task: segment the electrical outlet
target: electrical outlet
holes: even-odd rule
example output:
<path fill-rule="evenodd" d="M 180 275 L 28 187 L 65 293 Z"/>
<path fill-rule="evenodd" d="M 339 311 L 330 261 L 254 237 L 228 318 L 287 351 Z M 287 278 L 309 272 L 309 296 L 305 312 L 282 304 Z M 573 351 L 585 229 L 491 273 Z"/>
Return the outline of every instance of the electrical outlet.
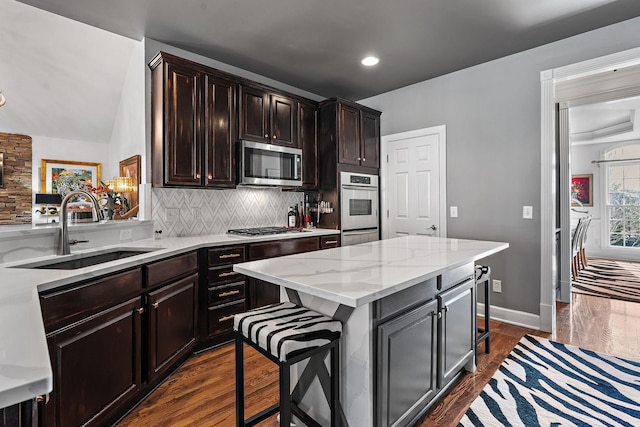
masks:
<path fill-rule="evenodd" d="M 492 279 L 493 292 L 500 293 L 502 293 L 502 289 L 501 280 L 498 280 L 494 279 L 493 281 Z"/>
<path fill-rule="evenodd" d="M 523 219 L 533 219 L 533 207 L 531 206 L 523 206 Z"/>
<path fill-rule="evenodd" d="M 179 219 L 180 212 L 179 208 L 168 208 L 166 209 L 165 220 L 168 222 L 177 222 Z"/>
<path fill-rule="evenodd" d="M 120 230 L 120 239 L 121 241 L 126 240 L 131 240 L 132 238 L 132 230 L 130 229 L 126 229 L 124 230 Z"/>
<path fill-rule="evenodd" d="M 196 220 L 200 219 L 201 214 L 201 210 L 200 207 L 193 207 L 191 209 L 192 211 L 192 215 L 194 220 Z"/>
<path fill-rule="evenodd" d="M 458 216 L 458 210 L 457 206 L 451 206 L 450 209 L 450 217 L 453 218 L 457 218 Z"/>

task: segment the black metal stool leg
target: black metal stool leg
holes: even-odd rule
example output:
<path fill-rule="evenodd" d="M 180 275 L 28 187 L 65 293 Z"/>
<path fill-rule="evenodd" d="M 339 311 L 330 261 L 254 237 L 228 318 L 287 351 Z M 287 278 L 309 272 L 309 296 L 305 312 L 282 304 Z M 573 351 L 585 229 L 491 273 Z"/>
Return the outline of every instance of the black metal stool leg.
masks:
<path fill-rule="evenodd" d="M 289 427 L 291 422 L 291 400 L 290 371 L 290 367 L 289 363 L 281 363 L 280 368 L 280 426 Z"/>
<path fill-rule="evenodd" d="M 340 357 L 339 346 L 339 340 L 337 340 L 334 347 L 331 350 L 330 362 L 331 366 L 331 401 L 330 405 L 331 415 L 331 427 L 338 427 L 340 420 L 340 376 L 339 363 Z"/>
<path fill-rule="evenodd" d="M 244 363 L 243 358 L 243 340 L 238 336 L 235 337 L 235 355 L 236 377 L 236 427 L 244 427 L 245 423 L 244 418 L 244 373 L 243 367 Z"/>
<path fill-rule="evenodd" d="M 485 287 L 485 314 L 484 318 L 486 338 L 485 343 L 485 353 L 490 353 L 490 295 L 491 291 L 490 286 L 491 286 L 490 275 L 487 279 Z"/>

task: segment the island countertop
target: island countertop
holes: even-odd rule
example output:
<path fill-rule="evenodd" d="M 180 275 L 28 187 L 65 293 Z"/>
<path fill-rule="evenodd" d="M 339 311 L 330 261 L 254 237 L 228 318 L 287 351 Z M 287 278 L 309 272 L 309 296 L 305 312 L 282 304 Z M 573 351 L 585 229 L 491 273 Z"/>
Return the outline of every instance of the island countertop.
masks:
<path fill-rule="evenodd" d="M 509 243 L 420 236 L 406 236 L 396 238 L 343 247 L 243 263 L 234 265 L 234 271 L 263 280 L 297 291 L 351 307 L 358 307 L 372 302 L 442 274 L 449 270 L 486 257 L 508 248 Z"/>

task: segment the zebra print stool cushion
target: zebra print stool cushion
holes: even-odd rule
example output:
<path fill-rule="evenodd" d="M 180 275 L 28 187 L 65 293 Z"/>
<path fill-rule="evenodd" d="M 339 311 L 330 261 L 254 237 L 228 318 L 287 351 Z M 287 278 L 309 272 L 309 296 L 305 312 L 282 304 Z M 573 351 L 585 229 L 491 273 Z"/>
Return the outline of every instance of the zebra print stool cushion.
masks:
<path fill-rule="evenodd" d="M 487 280 L 488 280 L 489 277 L 491 273 L 490 267 L 488 266 L 479 265 L 475 265 L 475 279 L 476 283 L 481 283 Z"/>
<path fill-rule="evenodd" d="M 284 362 L 290 357 L 294 356 L 310 349 L 322 346 L 340 338 L 342 327 L 341 322 L 308 309 L 289 302 L 281 303 L 259 308 L 235 315 L 234 320 L 234 330 L 240 332 L 243 336 L 280 360 Z"/>

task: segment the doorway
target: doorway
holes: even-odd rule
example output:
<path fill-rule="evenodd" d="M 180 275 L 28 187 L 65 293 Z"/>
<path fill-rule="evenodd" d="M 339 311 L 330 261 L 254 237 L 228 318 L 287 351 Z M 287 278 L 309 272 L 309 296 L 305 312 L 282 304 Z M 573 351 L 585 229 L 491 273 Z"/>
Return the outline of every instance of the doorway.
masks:
<path fill-rule="evenodd" d="M 443 125 L 395 134 L 381 137 L 381 150 L 382 238 L 389 238 L 406 235 L 422 235 L 446 237 L 446 127 Z"/>
<path fill-rule="evenodd" d="M 556 286 L 568 270 L 570 258 L 561 255 L 570 253 L 570 222 L 569 209 L 562 209 L 570 204 L 569 148 L 567 139 L 563 146 L 561 138 L 557 157 L 555 144 L 557 133 L 556 118 L 560 121 L 567 118 L 558 114 L 563 102 L 567 107 L 608 100 L 640 95 L 640 73 L 634 71 L 640 63 L 640 48 L 630 50 L 559 68 L 543 71 L 541 77 L 541 246 L 540 329 L 550 332 L 555 330 L 555 312 Z M 556 251 L 556 229 L 560 230 L 558 249 Z M 606 77 L 607 83 L 603 87 L 601 77 Z"/>

